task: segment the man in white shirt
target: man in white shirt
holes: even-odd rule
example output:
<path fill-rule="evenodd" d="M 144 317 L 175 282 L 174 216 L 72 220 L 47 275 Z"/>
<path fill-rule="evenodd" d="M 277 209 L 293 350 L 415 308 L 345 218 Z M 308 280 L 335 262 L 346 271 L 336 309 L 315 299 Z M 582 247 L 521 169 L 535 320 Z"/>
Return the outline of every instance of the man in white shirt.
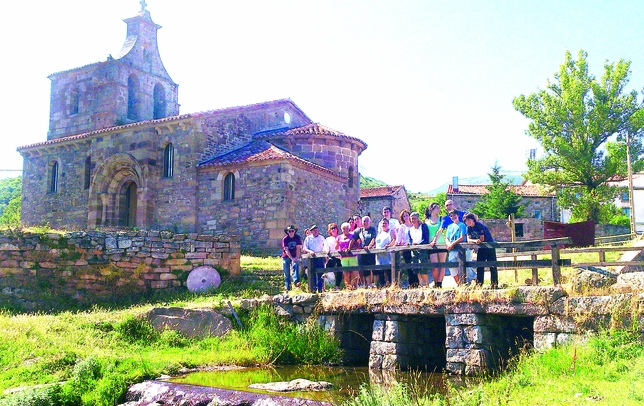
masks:
<path fill-rule="evenodd" d="M 314 225 L 309 228 L 310 233 L 304 240 L 302 251 L 307 254 L 314 256 L 324 253 L 325 243 L 325 238 L 319 234 L 318 225 Z M 319 272 L 324 269 L 324 256 L 320 256 L 313 258 L 313 265 L 314 269 L 309 270 L 310 277 L 313 282 L 313 292 L 322 292 L 323 284 L 323 280 L 322 278 L 323 272 Z"/>
<path fill-rule="evenodd" d="M 383 218 L 386 218 L 389 222 L 389 230 L 392 231 L 397 232 L 398 229 L 400 225 L 400 223 L 397 219 L 393 218 L 392 217 L 392 212 L 390 207 L 386 206 L 385 206 L 382 211 Z M 378 229 L 378 233 L 382 232 L 382 226 L 380 222 L 379 221 Z"/>

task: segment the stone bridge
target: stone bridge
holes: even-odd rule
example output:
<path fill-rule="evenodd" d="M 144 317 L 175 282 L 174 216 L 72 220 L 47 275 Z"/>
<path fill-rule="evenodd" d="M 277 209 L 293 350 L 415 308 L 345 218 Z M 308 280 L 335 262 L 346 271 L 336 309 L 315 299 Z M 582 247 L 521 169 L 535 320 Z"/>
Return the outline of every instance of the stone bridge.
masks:
<path fill-rule="evenodd" d="M 560 287 L 528 286 L 508 289 L 494 290 L 461 288 L 454 290 L 422 289 L 387 289 L 298 295 L 294 296 L 278 295 L 271 299 L 279 311 L 299 321 L 316 316 L 319 324 L 339 338 L 348 363 L 366 365 L 373 369 L 400 369 L 417 368 L 448 372 L 461 375 L 476 375 L 503 367 L 509 358 L 524 348 L 539 350 L 585 338 L 588 333 L 611 327 L 626 327 L 638 319 L 640 328 L 644 329 L 644 293 L 628 293 L 605 296 L 570 296 Z M 244 306 L 252 306 L 255 300 L 247 300 Z"/>

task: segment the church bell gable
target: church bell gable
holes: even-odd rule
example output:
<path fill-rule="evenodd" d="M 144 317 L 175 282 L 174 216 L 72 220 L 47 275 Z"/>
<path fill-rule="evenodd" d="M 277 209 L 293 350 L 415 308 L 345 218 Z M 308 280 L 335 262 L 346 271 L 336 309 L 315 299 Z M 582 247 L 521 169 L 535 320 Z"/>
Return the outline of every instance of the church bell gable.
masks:
<path fill-rule="evenodd" d="M 149 11 L 145 9 L 145 1 L 141 1 L 141 10 L 136 16 L 123 20 L 127 25 L 127 33 L 125 42 L 116 57 L 108 56 L 108 60 L 61 72 L 55 73 L 49 76 L 52 83 L 50 106 L 50 124 L 48 139 L 54 139 L 131 123 L 179 115 L 178 92 L 178 85 L 172 81 L 164 66 L 159 53 L 157 41 L 157 32 L 161 27 L 153 22 Z"/>

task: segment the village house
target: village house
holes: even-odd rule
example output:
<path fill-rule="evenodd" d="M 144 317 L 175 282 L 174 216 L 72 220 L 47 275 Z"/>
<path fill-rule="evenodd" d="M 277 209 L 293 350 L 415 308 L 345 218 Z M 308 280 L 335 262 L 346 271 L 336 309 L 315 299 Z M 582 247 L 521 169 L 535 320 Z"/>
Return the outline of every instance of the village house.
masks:
<path fill-rule="evenodd" d="M 367 146 L 363 141 L 314 122 L 291 99 L 285 99 L 189 114 L 179 114 L 178 87 L 165 69 L 157 47 L 157 26 L 144 6 L 136 16 L 126 19 L 127 35 L 121 51 L 105 60 L 51 75 L 50 125 L 47 140 L 17 148 L 23 157 L 22 220 L 25 226 L 47 223 L 53 227 L 73 230 L 102 228 L 113 229 L 123 228 L 238 235 L 244 252 L 277 254 L 286 225 L 295 224 L 302 229 L 313 223 L 325 224 L 356 213 L 360 196 L 358 158 Z"/>
<path fill-rule="evenodd" d="M 402 210 L 410 210 L 410 206 L 404 185 L 398 185 L 396 186 L 387 186 L 367 188 L 360 189 L 360 209 L 362 214 L 370 215 L 373 221 L 379 221 L 382 217 L 382 209 L 389 206 L 392 210 L 392 216 L 397 218 Z"/>
<path fill-rule="evenodd" d="M 556 194 L 547 192 L 541 187 L 537 185 L 528 184 L 524 181 L 521 185 L 511 185 L 512 190 L 521 197 L 521 203 L 524 207 L 524 217 L 515 220 L 514 230 L 515 240 L 530 240 L 543 238 L 543 221 L 560 221 L 560 211 L 557 205 Z M 483 196 L 489 193 L 486 185 L 461 185 L 456 182 L 447 186 L 446 197 L 454 201 L 458 209 L 466 211 L 473 209 L 476 204 L 481 201 Z M 496 239 L 500 241 L 511 241 L 511 231 L 508 227 L 506 219 L 484 219 L 485 224 L 489 226 Z"/>

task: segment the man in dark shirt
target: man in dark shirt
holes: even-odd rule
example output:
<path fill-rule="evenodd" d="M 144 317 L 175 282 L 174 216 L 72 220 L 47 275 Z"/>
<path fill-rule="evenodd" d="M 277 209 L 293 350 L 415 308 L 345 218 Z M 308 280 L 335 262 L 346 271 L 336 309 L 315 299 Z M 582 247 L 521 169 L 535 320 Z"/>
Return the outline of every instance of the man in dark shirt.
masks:
<path fill-rule="evenodd" d="M 293 224 L 284 229 L 285 234 L 286 234 L 282 241 L 282 245 L 283 249 L 282 256 L 283 269 L 285 280 L 285 286 L 287 291 L 291 290 L 291 267 L 293 271 L 293 281 L 296 287 L 300 287 L 299 272 L 299 267 L 298 262 L 300 258 L 302 246 L 303 243 L 301 238 L 297 233 L 297 229 Z"/>
<path fill-rule="evenodd" d="M 472 213 L 467 213 L 464 217 L 464 221 L 467 227 L 467 241 L 470 243 L 480 244 L 481 243 L 493 243 L 494 240 L 487 226 L 478 221 L 477 217 Z M 479 247 L 477 253 L 477 261 L 497 261 L 495 248 Z M 491 287 L 495 290 L 498 286 L 498 272 L 497 267 L 490 265 L 491 283 Z M 476 281 L 477 285 L 483 285 L 484 279 L 484 271 L 485 267 L 477 267 L 477 272 Z"/>

